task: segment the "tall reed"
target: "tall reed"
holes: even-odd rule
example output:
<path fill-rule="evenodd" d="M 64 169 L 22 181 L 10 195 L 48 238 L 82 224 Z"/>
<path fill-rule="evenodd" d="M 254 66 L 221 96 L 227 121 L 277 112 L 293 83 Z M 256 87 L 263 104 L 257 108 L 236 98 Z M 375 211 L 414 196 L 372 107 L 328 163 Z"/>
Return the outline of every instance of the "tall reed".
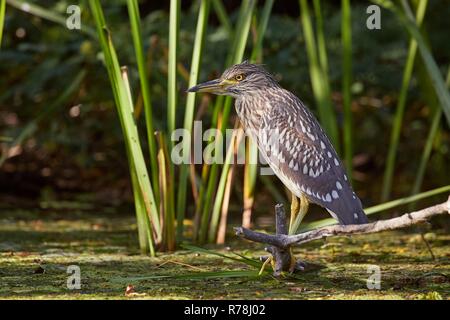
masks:
<path fill-rule="evenodd" d="M 0 0 L 0 47 L 1 47 L 3 32 L 5 17 L 6 4 L 6 0 Z"/>
<path fill-rule="evenodd" d="M 155 200 L 158 204 L 160 197 L 159 192 L 158 175 L 157 150 L 153 122 L 153 115 L 150 91 L 150 86 L 146 68 L 145 57 L 142 40 L 141 21 L 139 9 L 137 0 L 129 0 L 127 3 L 131 27 L 131 31 L 135 52 L 140 81 L 140 85 L 143 101 L 145 113 L 145 121 L 147 132 L 147 140 L 149 147 L 151 180 L 155 196 Z"/>
<path fill-rule="evenodd" d="M 343 103 L 344 117 L 343 134 L 344 156 L 344 161 L 350 181 L 352 180 L 353 138 L 353 120 L 351 107 L 352 107 L 351 87 L 352 83 L 352 31 L 351 8 L 350 0 L 342 0 L 341 7 L 341 28 L 342 50 L 342 87 Z"/>
<path fill-rule="evenodd" d="M 403 11 L 393 2 L 389 0 L 371 0 L 374 2 L 392 11 L 404 26 L 412 38 L 416 41 L 422 58 L 430 78 L 435 85 L 433 86 L 448 124 L 450 125 L 450 94 L 447 89 L 443 77 L 433 56 L 415 21 L 410 7 L 407 1 L 403 0 L 401 2 L 403 7 Z"/>
<path fill-rule="evenodd" d="M 133 107 L 130 90 L 128 84 L 124 79 L 110 33 L 107 28 L 103 12 L 99 0 L 89 1 L 97 30 L 98 36 L 104 57 L 104 61 L 108 72 L 117 110 L 123 131 L 133 185 L 133 191 L 137 200 L 136 211 L 140 244 L 142 252 L 150 252 L 151 255 L 155 255 L 155 248 L 154 244 L 162 242 L 162 233 L 159 216 L 152 188 L 141 147 L 136 124 L 132 115 Z"/>
<path fill-rule="evenodd" d="M 322 44 L 318 49 L 316 38 L 314 34 L 314 30 L 312 25 L 308 2 L 307 0 L 300 0 L 300 17 L 303 29 L 303 34 L 305 41 L 306 50 L 308 58 L 309 70 L 313 92 L 317 105 L 320 120 L 325 130 L 335 147 L 339 153 L 340 147 L 335 111 L 332 104 L 329 80 L 328 75 L 323 66 L 319 57 L 322 56 L 322 63 L 326 62 L 325 56 L 326 54 Z M 323 28 L 319 28 L 317 31 L 321 39 L 323 36 Z"/>
<path fill-rule="evenodd" d="M 215 191 L 219 174 L 219 164 L 213 163 L 214 164 L 204 166 L 204 171 L 200 193 L 200 199 L 202 200 L 196 210 L 197 215 L 201 217 L 200 219 L 194 219 L 194 224 L 197 220 L 199 225 L 194 230 L 198 231 L 198 234 L 193 236 L 201 243 L 206 241 L 208 232 Z M 242 2 L 236 27 L 231 46 L 227 60 L 226 67 L 233 64 L 240 63 L 243 59 L 244 52 L 246 45 L 256 0 L 244 0 Z M 213 120 L 213 125 L 223 132 L 225 132 L 231 110 L 232 100 L 230 97 L 225 98 L 219 97 L 216 102 L 215 109 L 216 116 Z M 217 146 L 221 145 L 221 139 L 215 141 Z"/>
<path fill-rule="evenodd" d="M 386 201 L 389 197 L 391 192 L 396 158 L 402 125 L 406 102 L 407 95 L 411 80 L 417 48 L 417 43 L 413 38 L 410 40 L 407 58 L 403 74 L 403 78 L 395 114 L 386 163 L 386 168 L 385 168 L 381 200 Z M 424 0 L 419 2 L 416 14 L 416 22 L 419 27 L 422 24 L 428 3 L 428 0 Z"/>
<path fill-rule="evenodd" d="M 258 162 L 258 149 L 256 143 L 247 138 L 246 153 L 246 158 L 244 170 L 244 183 L 243 202 L 244 204 L 242 222 L 242 226 L 249 228 L 251 225 L 251 218 L 255 195 L 255 189 L 257 178 Z M 274 2 L 273 0 L 266 0 L 262 10 L 259 24 L 257 28 L 256 38 L 254 42 L 255 44 L 251 54 L 251 62 L 260 63 L 263 61 L 263 41 Z"/>
<path fill-rule="evenodd" d="M 419 165 L 417 170 L 415 179 L 411 191 L 411 195 L 417 194 L 420 190 L 425 174 L 426 169 L 431 153 L 434 142 L 439 129 L 439 125 L 442 119 L 442 108 L 436 108 L 432 117 L 431 125 L 429 131 L 421 157 Z M 446 82 L 447 88 L 450 88 L 450 66 L 447 71 Z M 412 205 L 411 208 L 415 208 Z"/>
<path fill-rule="evenodd" d="M 203 45 L 206 31 L 210 8 L 210 2 L 205 0 L 200 2 L 200 7 L 198 15 L 197 24 L 194 42 L 188 87 L 194 86 L 198 81 L 198 77 L 200 69 L 203 50 Z M 182 238 L 183 232 L 183 221 L 185 216 L 186 204 L 186 191 L 188 178 L 189 164 L 181 165 L 179 177 L 177 204 L 177 238 L 180 242 Z M 192 132 L 193 121 L 194 117 L 194 110 L 196 98 L 196 94 L 191 92 L 187 97 L 184 120 L 184 128 L 190 132 Z M 191 142 L 190 140 L 183 141 L 183 150 L 186 152 L 190 152 Z M 217 6 L 220 1 L 214 1 Z"/>

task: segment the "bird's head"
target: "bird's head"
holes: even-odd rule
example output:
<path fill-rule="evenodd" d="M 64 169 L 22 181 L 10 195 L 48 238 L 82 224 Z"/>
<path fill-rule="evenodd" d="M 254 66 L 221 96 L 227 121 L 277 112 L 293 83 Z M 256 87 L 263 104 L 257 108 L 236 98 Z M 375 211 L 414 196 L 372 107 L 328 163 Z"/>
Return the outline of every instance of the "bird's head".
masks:
<path fill-rule="evenodd" d="M 252 64 L 247 61 L 232 66 L 224 71 L 222 75 L 219 78 L 199 84 L 187 90 L 187 92 L 207 92 L 219 95 L 228 95 L 237 98 L 241 97 L 244 95 L 249 95 L 254 94 L 261 90 L 267 89 L 271 87 L 278 86 L 278 84 L 274 77 L 260 65 Z"/>

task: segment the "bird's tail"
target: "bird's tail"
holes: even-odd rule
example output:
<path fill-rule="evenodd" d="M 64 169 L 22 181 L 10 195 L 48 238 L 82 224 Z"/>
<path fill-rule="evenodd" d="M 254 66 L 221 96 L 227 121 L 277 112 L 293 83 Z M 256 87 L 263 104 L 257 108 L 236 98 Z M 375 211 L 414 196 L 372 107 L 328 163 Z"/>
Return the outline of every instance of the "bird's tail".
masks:
<path fill-rule="evenodd" d="M 369 222 L 369 221 L 365 213 L 362 208 L 360 210 L 353 213 L 353 219 L 351 224 L 365 224 Z M 341 223 L 344 224 L 348 224 L 346 223 Z"/>
<path fill-rule="evenodd" d="M 364 224 L 369 222 L 367 217 L 362 207 L 361 202 L 358 197 L 354 194 L 355 198 L 352 197 L 339 202 L 333 210 L 329 210 L 332 208 L 327 208 L 331 215 L 343 225 L 360 224 Z"/>

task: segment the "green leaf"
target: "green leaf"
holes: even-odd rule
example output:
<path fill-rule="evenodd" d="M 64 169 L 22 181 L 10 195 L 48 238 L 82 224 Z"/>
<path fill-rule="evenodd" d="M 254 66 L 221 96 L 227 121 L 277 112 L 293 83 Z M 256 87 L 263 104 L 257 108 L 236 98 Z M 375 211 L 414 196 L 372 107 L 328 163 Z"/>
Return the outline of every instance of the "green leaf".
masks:
<path fill-rule="evenodd" d="M 374 0 L 372 1 L 394 12 L 403 25 L 405 26 L 410 35 L 414 38 L 417 43 L 419 50 L 424 61 L 430 77 L 432 81 L 442 108 L 447 120 L 447 122 L 450 126 L 450 94 L 446 87 L 443 77 L 438 67 L 434 58 L 418 28 L 407 2 L 403 2 L 407 12 L 405 13 L 396 6 L 392 1 L 386 0 Z"/>
<path fill-rule="evenodd" d="M 417 43 L 414 39 L 410 39 L 408 54 L 403 74 L 403 78 L 399 96 L 392 130 L 384 175 L 381 200 L 383 201 L 387 201 L 391 193 L 396 157 L 397 154 L 405 107 L 407 94 L 409 89 L 417 50 Z M 428 2 L 428 0 L 419 1 L 419 5 L 417 9 L 416 17 L 417 25 L 421 25 L 423 21 Z"/>

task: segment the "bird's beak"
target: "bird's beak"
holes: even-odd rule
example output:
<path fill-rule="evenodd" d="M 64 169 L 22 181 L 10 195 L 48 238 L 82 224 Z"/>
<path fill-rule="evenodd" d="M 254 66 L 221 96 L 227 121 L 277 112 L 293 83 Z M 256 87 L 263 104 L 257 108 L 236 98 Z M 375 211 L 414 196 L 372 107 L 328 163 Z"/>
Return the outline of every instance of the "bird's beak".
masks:
<path fill-rule="evenodd" d="M 217 94 L 221 94 L 225 93 L 226 88 L 230 85 L 233 84 L 230 80 L 216 79 L 214 80 L 208 81 L 197 85 L 188 89 L 187 92 L 207 92 Z"/>

